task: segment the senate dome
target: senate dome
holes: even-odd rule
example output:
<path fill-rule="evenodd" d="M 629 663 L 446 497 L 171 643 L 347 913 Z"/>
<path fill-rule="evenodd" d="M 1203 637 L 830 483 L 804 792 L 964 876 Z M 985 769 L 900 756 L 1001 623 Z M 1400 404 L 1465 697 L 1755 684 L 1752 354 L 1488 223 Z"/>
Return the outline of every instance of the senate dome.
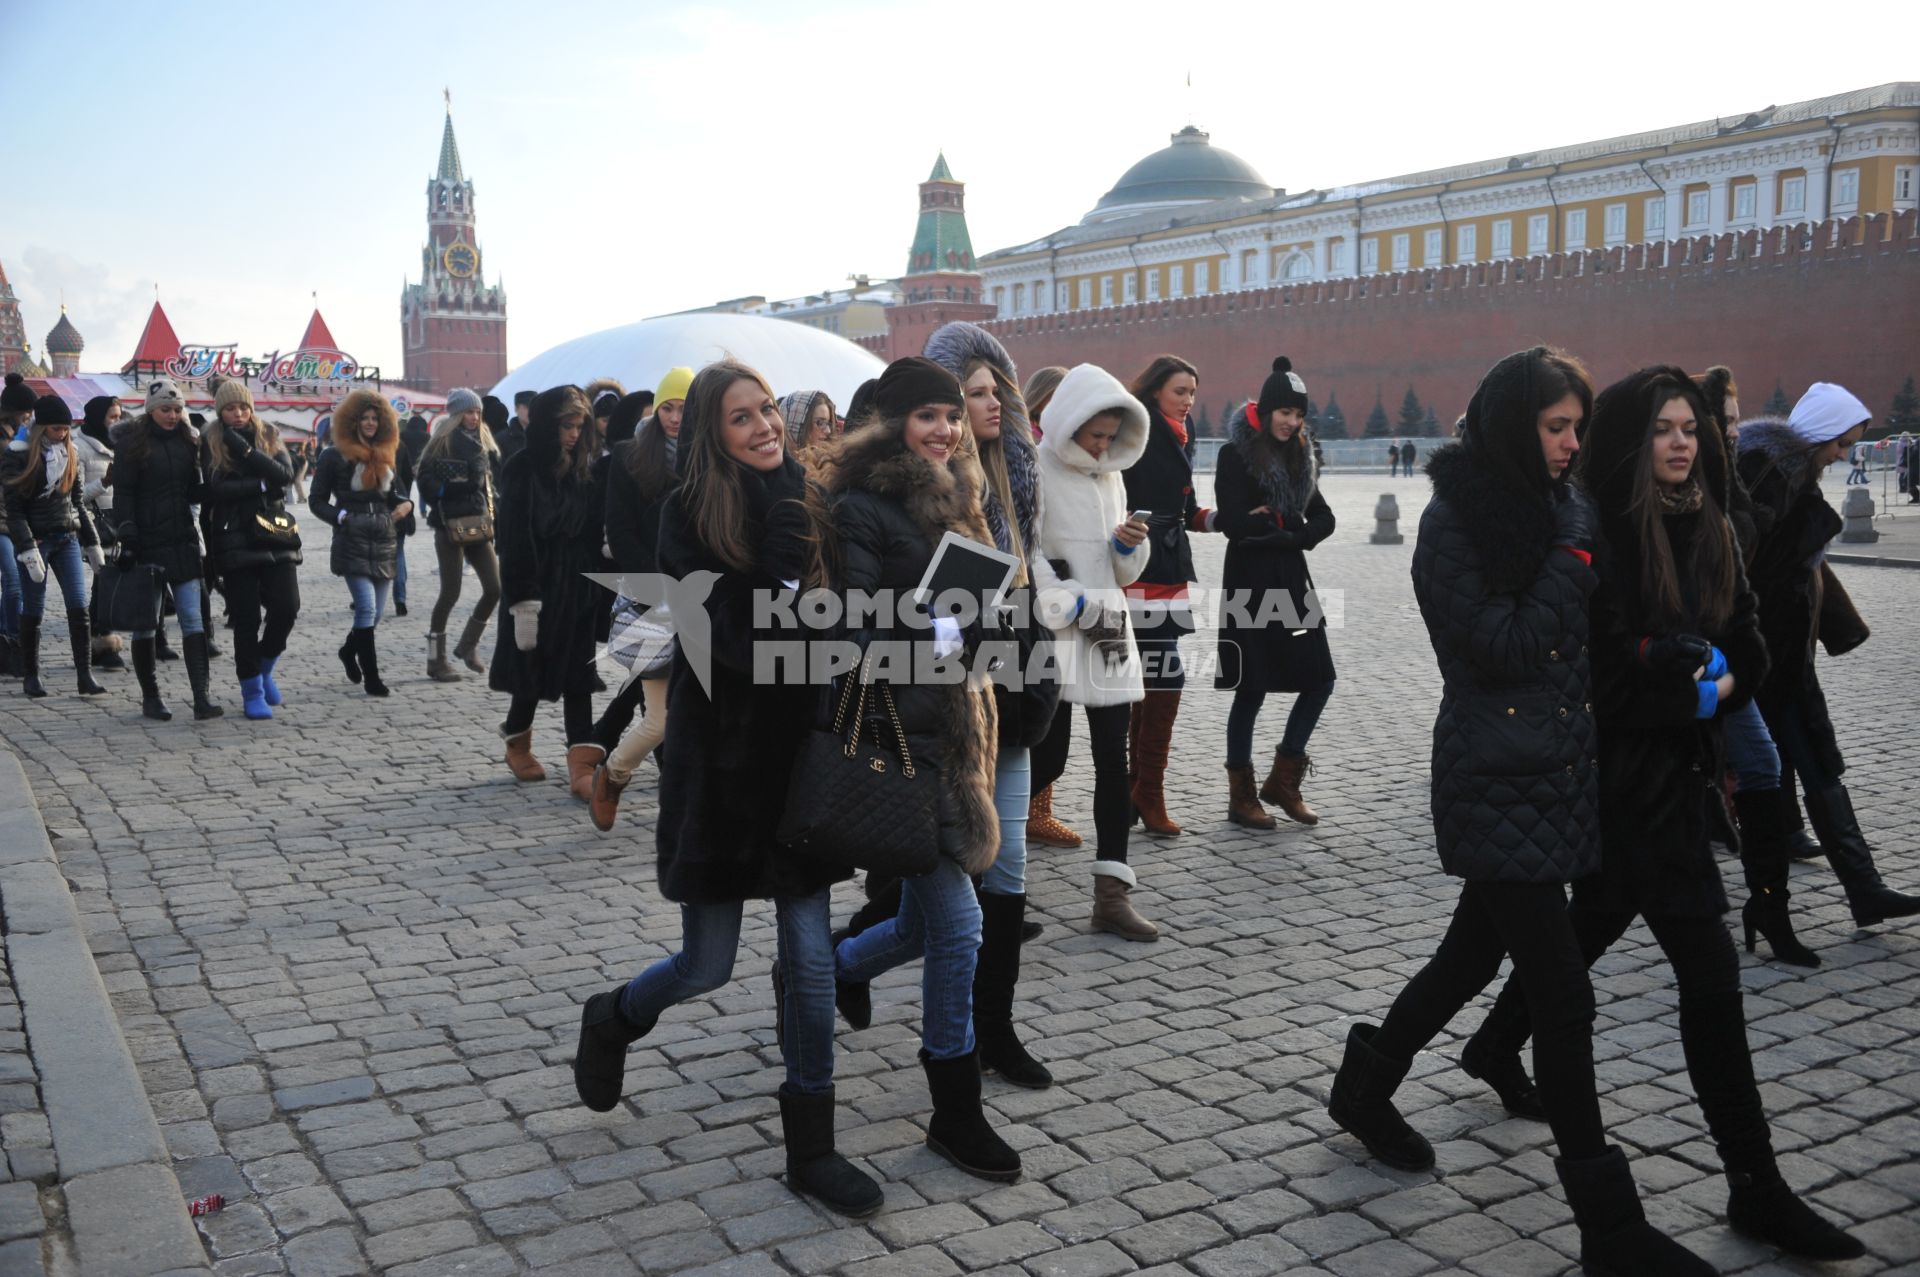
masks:
<path fill-rule="evenodd" d="M 1230 152 L 1210 146 L 1208 134 L 1190 124 L 1171 137 L 1171 144 L 1134 164 L 1083 219 L 1083 224 L 1098 223 L 1166 207 L 1236 198 L 1271 198 L 1275 190 L 1245 161 Z"/>

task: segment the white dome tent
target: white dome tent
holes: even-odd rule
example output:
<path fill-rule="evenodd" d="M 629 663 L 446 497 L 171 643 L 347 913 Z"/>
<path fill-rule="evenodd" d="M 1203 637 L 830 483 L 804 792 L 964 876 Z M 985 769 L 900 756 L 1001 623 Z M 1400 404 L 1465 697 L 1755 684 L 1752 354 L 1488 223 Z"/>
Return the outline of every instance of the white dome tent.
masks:
<path fill-rule="evenodd" d="M 860 347 L 828 332 L 787 321 L 747 315 L 705 313 L 661 316 L 588 334 L 557 345 L 523 363 L 490 390 L 510 406 L 515 393 L 566 384 L 585 385 L 596 377 L 616 377 L 629 391 L 652 390 L 671 367 L 688 366 L 695 370 L 729 354 L 759 371 L 768 379 L 777 397 L 799 390 L 824 390 L 843 414 L 856 387 L 883 371 L 884 362 Z"/>

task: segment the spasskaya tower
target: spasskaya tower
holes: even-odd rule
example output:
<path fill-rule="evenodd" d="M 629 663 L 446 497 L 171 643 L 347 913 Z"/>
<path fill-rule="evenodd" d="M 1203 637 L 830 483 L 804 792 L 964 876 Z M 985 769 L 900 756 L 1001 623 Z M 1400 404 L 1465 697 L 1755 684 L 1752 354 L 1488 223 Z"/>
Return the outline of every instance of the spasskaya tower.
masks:
<path fill-rule="evenodd" d="M 401 308 L 405 383 L 411 387 L 441 393 L 463 385 L 483 393 L 507 374 L 506 335 L 506 297 L 501 285 L 485 283 L 483 255 L 476 236 L 474 183 L 464 175 L 448 104 L 437 169 L 427 186 L 428 241 L 422 251 L 422 282 L 404 285 Z"/>

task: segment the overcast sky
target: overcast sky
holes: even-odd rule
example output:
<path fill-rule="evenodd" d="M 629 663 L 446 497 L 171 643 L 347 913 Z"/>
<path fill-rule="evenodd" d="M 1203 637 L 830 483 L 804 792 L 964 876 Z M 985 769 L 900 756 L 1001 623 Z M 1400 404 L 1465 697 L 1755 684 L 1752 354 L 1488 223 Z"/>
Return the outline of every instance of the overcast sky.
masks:
<path fill-rule="evenodd" d="M 84 369 L 115 368 L 129 356 L 156 289 L 186 342 L 239 342 L 244 354 L 292 346 L 317 295 L 337 340 L 360 360 L 400 372 L 399 289 L 417 275 L 447 87 L 464 164 L 475 185 L 486 274 L 509 289 L 509 356 L 515 365 L 579 333 L 745 294 L 788 297 L 903 270 L 922 181 L 941 147 L 966 191 L 976 253 L 1026 241 L 1078 220 L 1127 168 L 1191 120 L 1277 185 L 1299 191 L 1668 126 L 1920 76 L 1920 16 L 1907 4 L 1842 18 L 1773 5 L 1614 2 L 1611 6 L 1404 5 L 1404 19 L 1342 6 L 1196 0 L 1173 4 L 1011 2 L 543 3 L 121 4 L 0 0 L 0 116 L 6 127 L 0 254 L 38 352 L 63 299 L 88 343 Z"/>

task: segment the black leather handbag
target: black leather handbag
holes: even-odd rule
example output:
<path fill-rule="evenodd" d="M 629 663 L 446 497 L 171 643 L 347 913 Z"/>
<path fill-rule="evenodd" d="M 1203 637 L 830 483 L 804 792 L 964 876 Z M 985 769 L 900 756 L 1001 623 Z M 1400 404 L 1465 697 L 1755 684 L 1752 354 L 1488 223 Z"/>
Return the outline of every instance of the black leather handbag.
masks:
<path fill-rule="evenodd" d="M 157 565 L 136 563 L 131 556 L 122 552 L 95 573 L 89 609 L 94 633 L 148 633 L 158 628 L 163 602 L 163 569 Z"/>
<path fill-rule="evenodd" d="M 901 878 L 919 877 L 934 870 L 938 862 L 938 768 L 924 761 L 916 762 L 903 732 L 891 687 L 871 680 L 869 658 L 863 658 L 857 675 L 844 679 L 830 729 L 810 730 L 789 782 L 785 809 L 775 835 L 779 843 L 820 862 Z M 865 732 L 870 693 L 884 710 L 893 738 L 890 746 L 881 740 L 881 729 Z"/>

